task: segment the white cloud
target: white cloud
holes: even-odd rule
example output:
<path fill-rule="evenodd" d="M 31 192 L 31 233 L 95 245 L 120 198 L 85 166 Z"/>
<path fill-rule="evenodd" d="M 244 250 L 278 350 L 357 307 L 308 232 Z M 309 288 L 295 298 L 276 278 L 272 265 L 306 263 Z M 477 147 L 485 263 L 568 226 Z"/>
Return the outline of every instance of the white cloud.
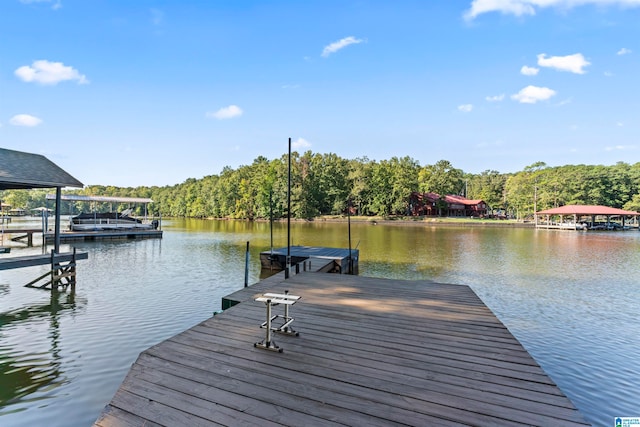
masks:
<path fill-rule="evenodd" d="M 617 53 L 617 55 L 624 55 L 632 53 L 633 52 L 629 49 L 625 48 L 621 48 Z"/>
<path fill-rule="evenodd" d="M 530 67 L 525 65 L 520 69 L 521 74 L 529 76 L 534 76 L 538 74 L 539 70 L 539 69 L 534 67 Z"/>
<path fill-rule="evenodd" d="M 241 116 L 243 114 L 243 110 L 239 107 L 235 105 L 229 105 L 231 106 L 224 107 L 214 112 L 207 112 L 205 117 L 214 118 L 220 120 L 229 119 Z"/>
<path fill-rule="evenodd" d="M 459 111 L 467 113 L 472 111 L 473 109 L 473 105 L 471 104 L 462 104 L 464 105 L 459 105 L 457 108 Z"/>
<path fill-rule="evenodd" d="M 499 102 L 503 100 L 505 96 L 504 94 L 500 94 L 500 95 L 491 96 L 487 96 L 485 99 L 490 102 Z"/>
<path fill-rule="evenodd" d="M 61 0 L 20 0 L 21 3 L 25 4 L 46 3 L 53 3 L 51 7 L 52 9 L 57 10 L 61 8 L 62 7 Z"/>
<path fill-rule="evenodd" d="M 499 12 L 503 14 L 511 14 L 516 16 L 531 15 L 535 15 L 537 10 L 549 7 L 567 9 L 585 5 L 608 6 L 617 5 L 621 7 L 640 7 L 640 0 L 473 0 L 469 9 L 464 14 L 465 19 L 471 20 L 484 13 L 495 12 Z"/>
<path fill-rule="evenodd" d="M 23 81 L 28 82 L 35 82 L 44 85 L 55 85 L 62 81 L 75 80 L 80 84 L 85 84 L 90 83 L 85 76 L 80 74 L 77 70 L 70 66 L 66 66 L 60 62 L 52 62 L 45 60 L 38 60 L 33 62 L 32 66 L 22 66 L 15 70 L 14 74 Z"/>
<path fill-rule="evenodd" d="M 603 73 L 605 77 L 613 77 L 614 75 L 613 73 L 609 71 L 606 71 Z"/>
<path fill-rule="evenodd" d="M 298 138 L 297 140 L 293 141 L 292 142 L 292 148 L 295 149 L 306 148 L 310 148 L 312 144 L 308 141 L 302 138 Z"/>
<path fill-rule="evenodd" d="M 520 90 L 517 94 L 512 95 L 511 98 L 521 103 L 526 103 L 533 104 L 539 101 L 548 100 L 556 94 L 556 91 L 545 87 L 538 87 L 530 85 Z"/>
<path fill-rule="evenodd" d="M 16 126 L 30 127 L 34 127 L 40 125 L 43 121 L 39 118 L 31 115 L 25 114 L 19 114 L 12 117 L 9 121 L 10 124 Z"/>
<path fill-rule="evenodd" d="M 286 84 L 281 86 L 282 89 L 298 89 L 302 86 L 299 84 Z"/>
<path fill-rule="evenodd" d="M 470 9 L 465 12 L 465 19 L 471 20 L 484 13 L 498 11 L 504 14 L 512 14 L 517 16 L 528 15 L 534 15 L 535 11 L 534 7 L 526 1 L 516 0 L 473 0 Z"/>
<path fill-rule="evenodd" d="M 582 69 L 591 63 L 587 61 L 582 54 L 578 53 L 571 55 L 546 57 L 545 53 L 537 55 L 539 66 L 553 68 L 560 71 L 565 71 L 583 75 L 586 72 Z"/>
<path fill-rule="evenodd" d="M 605 147 L 605 151 L 624 151 L 635 150 L 637 147 L 634 145 L 618 145 L 614 146 L 609 146 Z"/>
<path fill-rule="evenodd" d="M 623 127 L 624 125 L 624 123 L 622 122 L 617 122 L 616 125 L 618 127 Z"/>
<path fill-rule="evenodd" d="M 352 36 L 350 36 L 337 41 L 325 46 L 321 55 L 323 57 L 327 57 L 331 54 L 352 44 L 359 44 L 365 41 L 362 39 L 358 39 Z"/>

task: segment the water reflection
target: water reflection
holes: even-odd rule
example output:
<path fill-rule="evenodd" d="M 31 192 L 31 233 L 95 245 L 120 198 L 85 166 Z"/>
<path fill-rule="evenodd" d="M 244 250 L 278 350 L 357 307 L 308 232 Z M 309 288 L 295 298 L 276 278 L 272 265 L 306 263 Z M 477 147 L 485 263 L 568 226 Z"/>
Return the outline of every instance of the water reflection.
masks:
<path fill-rule="evenodd" d="M 26 403 L 47 398 L 55 388 L 68 381 L 62 369 L 62 360 L 61 317 L 69 313 L 74 313 L 82 308 L 82 299 L 79 304 L 73 292 L 60 292 L 58 293 L 49 293 L 50 297 L 48 302 L 0 313 L 0 336 L 2 340 L 0 346 L 0 407 L 19 401 Z M 8 410 L 0 411 L 0 415 L 25 409 L 23 404 Z"/>
<path fill-rule="evenodd" d="M 89 259 L 79 263 L 76 296 L 63 293 L 52 299 L 49 293 L 21 287 L 39 272 L 15 271 L 0 274 L 0 426 L 49 426 L 90 425 L 111 398 L 140 352 L 206 319 L 219 309 L 222 296 L 243 288 L 246 241 L 250 241 L 250 284 L 259 280 L 260 270 L 259 253 L 270 248 L 269 222 L 182 220 L 163 220 L 163 240 L 84 242 L 75 244 L 80 251 L 89 251 Z M 636 269 L 640 261 L 640 233 L 581 233 L 544 230 L 416 226 L 352 223 L 352 245 L 360 250 L 360 274 L 364 276 L 426 280 L 469 285 L 520 341 L 592 423 L 605 426 L 615 416 L 633 415 L 640 389 L 637 379 L 640 368 L 640 350 L 636 344 L 640 331 L 640 284 Z M 315 221 L 292 223 L 292 245 L 348 247 L 348 225 Z M 286 247 L 286 222 L 274 223 L 274 247 Z"/>

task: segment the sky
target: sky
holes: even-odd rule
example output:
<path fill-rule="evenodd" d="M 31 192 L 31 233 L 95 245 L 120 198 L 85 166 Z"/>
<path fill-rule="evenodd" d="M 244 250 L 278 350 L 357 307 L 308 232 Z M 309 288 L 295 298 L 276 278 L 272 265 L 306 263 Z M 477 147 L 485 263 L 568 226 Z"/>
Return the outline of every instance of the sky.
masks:
<path fill-rule="evenodd" d="M 44 155 L 85 184 L 128 187 L 173 185 L 251 163 L 261 155 L 271 160 L 287 154 L 289 137 L 297 152 L 334 153 L 345 159 L 366 158 L 379 161 L 408 155 L 424 166 L 444 159 L 468 174 L 494 169 L 502 173 L 516 172 L 538 161 L 548 165 L 637 163 L 640 159 L 640 0 L 448 0 L 444 1 L 320 0 L 0 0 L 0 147 Z"/>

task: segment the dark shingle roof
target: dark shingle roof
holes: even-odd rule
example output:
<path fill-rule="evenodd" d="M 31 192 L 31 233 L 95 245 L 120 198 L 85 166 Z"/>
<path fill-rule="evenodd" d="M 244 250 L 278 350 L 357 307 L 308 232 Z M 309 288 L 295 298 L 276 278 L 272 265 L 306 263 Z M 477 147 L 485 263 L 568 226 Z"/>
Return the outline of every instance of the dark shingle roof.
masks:
<path fill-rule="evenodd" d="M 82 188 L 83 184 L 72 176 L 42 155 L 28 153 L 0 148 L 0 190 L 11 189 L 49 188 L 58 187 L 75 187 Z"/>

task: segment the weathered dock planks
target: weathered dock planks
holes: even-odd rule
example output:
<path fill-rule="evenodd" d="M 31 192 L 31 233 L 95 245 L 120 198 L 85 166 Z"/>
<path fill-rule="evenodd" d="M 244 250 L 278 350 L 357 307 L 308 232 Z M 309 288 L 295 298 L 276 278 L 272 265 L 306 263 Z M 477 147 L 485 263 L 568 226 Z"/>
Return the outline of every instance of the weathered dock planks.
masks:
<path fill-rule="evenodd" d="M 0 270 L 4 270 L 50 264 L 52 263 L 52 258 L 51 254 L 38 254 L 36 255 L 5 257 L 0 258 Z M 66 252 L 64 253 L 59 253 L 54 255 L 53 262 L 56 264 L 78 260 L 88 259 L 88 253 L 84 252 Z"/>
<path fill-rule="evenodd" d="M 357 425 L 386 426 L 394 425 L 561 426 L 588 425 L 577 410 L 507 329 L 467 286 L 316 273 L 302 273 L 287 280 L 271 278 L 232 294 L 238 304 L 190 329 L 151 348 L 141 354 L 112 400 L 97 420 L 95 426 L 134 425 L 199 426 L 222 425 L 283 425 L 298 426 Z M 253 344 L 265 336 L 259 326 L 265 318 L 265 304 L 253 300 L 258 294 L 285 291 L 303 298 L 290 308 L 299 337 L 274 335 L 274 339 L 285 351 L 280 353 L 254 348 Z"/>

